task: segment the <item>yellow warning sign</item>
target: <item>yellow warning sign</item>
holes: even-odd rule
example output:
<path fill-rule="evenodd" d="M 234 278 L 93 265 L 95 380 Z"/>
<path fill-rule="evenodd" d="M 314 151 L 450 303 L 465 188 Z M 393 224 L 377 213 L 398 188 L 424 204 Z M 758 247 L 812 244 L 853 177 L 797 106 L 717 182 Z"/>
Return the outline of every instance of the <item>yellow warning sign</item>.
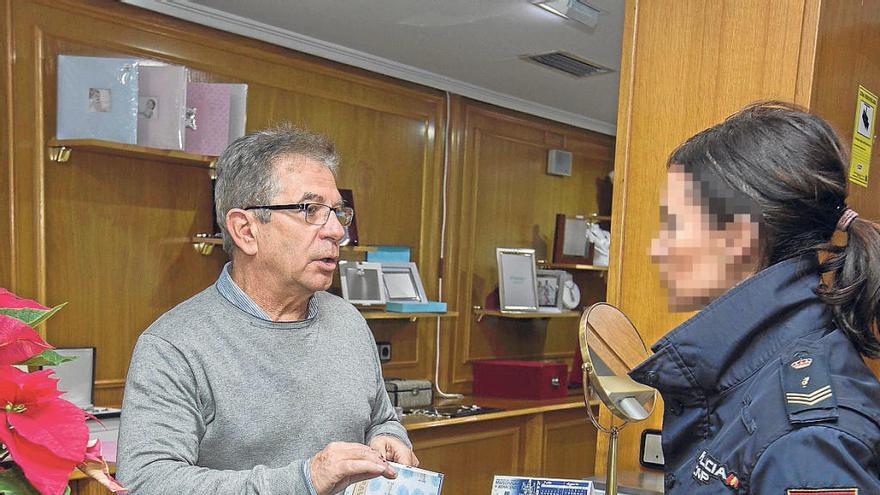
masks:
<path fill-rule="evenodd" d="M 867 188 L 874 137 L 875 120 L 878 103 L 878 97 L 863 87 L 859 86 L 857 105 L 853 137 L 849 177 L 850 181 Z"/>

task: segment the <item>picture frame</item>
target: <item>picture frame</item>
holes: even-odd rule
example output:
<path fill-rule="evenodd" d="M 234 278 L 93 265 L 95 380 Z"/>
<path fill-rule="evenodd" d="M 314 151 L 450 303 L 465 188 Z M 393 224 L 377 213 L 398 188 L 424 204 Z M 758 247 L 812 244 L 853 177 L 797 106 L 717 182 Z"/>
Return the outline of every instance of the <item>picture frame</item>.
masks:
<path fill-rule="evenodd" d="M 500 308 L 502 312 L 538 312 L 538 298 L 536 280 L 535 250 L 523 248 L 507 248 L 497 247 L 496 252 L 496 258 L 498 269 Z"/>
<path fill-rule="evenodd" d="M 382 275 L 382 268 L 381 263 L 353 261 L 339 261 L 339 272 L 343 298 L 353 304 L 365 306 L 386 304 L 386 295 Z"/>
<path fill-rule="evenodd" d="M 593 257 L 593 245 L 587 241 L 586 232 L 590 223 L 584 216 L 580 215 L 569 217 L 563 214 L 557 214 L 555 228 L 553 252 L 553 263 L 566 264 L 591 264 Z"/>
<path fill-rule="evenodd" d="M 566 271 L 562 271 L 562 279 L 560 283 L 560 294 L 563 310 L 577 310 L 579 306 L 581 298 L 581 294 L 579 286 L 575 282 L 572 274 Z"/>
<path fill-rule="evenodd" d="M 345 234 L 339 245 L 343 247 L 348 246 L 358 246 L 359 242 L 357 224 L 357 215 L 355 214 L 350 225 L 344 228 Z M 345 205 L 355 210 L 353 195 L 353 190 L 349 189 L 339 189 L 339 192 Z"/>
<path fill-rule="evenodd" d="M 538 310 L 544 312 L 561 312 L 563 309 L 563 300 L 562 293 L 563 285 L 566 279 L 567 271 L 559 270 L 536 269 L 536 280 L 538 299 Z"/>
<path fill-rule="evenodd" d="M 427 302 L 427 297 L 415 262 L 396 263 L 388 262 L 383 262 L 381 265 L 382 271 L 383 287 L 385 291 L 386 302 L 403 302 L 422 303 Z"/>

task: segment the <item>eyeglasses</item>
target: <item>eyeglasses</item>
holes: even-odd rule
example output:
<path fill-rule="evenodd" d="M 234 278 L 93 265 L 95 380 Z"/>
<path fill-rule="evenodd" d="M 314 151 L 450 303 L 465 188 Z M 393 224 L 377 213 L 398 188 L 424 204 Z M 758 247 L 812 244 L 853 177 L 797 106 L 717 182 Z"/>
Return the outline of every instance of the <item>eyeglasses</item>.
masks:
<path fill-rule="evenodd" d="M 333 207 L 318 203 L 298 203 L 296 204 L 268 205 L 246 207 L 245 210 L 263 209 L 274 210 L 300 210 L 304 212 L 306 222 L 313 225 L 321 226 L 326 224 L 329 219 L 330 213 L 333 212 L 340 224 L 344 227 L 349 226 L 353 220 L 354 212 L 353 208 L 344 206 L 340 207 Z"/>

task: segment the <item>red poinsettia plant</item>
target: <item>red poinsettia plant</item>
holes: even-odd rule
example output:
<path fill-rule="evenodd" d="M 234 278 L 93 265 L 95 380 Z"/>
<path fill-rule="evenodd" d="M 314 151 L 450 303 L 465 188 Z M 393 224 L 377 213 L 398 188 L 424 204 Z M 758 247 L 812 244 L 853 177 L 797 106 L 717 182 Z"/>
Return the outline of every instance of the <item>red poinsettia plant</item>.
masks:
<path fill-rule="evenodd" d="M 114 493 L 127 493 L 110 475 L 108 467 L 101 455 L 100 441 L 89 442 L 89 430 L 86 424 L 87 414 L 77 406 L 63 399 L 50 369 L 32 372 L 24 371 L 36 367 L 57 365 L 70 360 L 56 352 L 33 328 L 50 317 L 65 305 L 49 308 L 31 300 L 21 298 L 0 287 L 0 444 L 0 493 L 22 495 L 59 495 L 69 493 L 68 478 L 73 470 L 77 469 L 94 478 Z"/>

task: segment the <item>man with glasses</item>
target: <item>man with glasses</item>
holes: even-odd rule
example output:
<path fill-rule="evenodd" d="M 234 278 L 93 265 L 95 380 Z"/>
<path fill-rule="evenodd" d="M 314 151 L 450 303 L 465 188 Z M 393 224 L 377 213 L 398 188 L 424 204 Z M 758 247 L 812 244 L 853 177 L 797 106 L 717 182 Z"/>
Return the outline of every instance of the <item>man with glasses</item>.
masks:
<path fill-rule="evenodd" d="M 335 182 L 337 159 L 333 145 L 324 137 L 286 125 L 253 133 L 234 141 L 217 160 L 216 213 L 230 259 L 214 285 L 165 313 L 138 338 L 127 377 L 119 440 L 118 477 L 137 494 L 332 494 L 361 479 L 396 476 L 388 461 L 418 465 L 404 428 L 398 422 L 385 390 L 373 336 L 359 312 L 344 300 L 327 293 L 339 257 L 339 243 L 355 212 L 343 203 Z"/>

